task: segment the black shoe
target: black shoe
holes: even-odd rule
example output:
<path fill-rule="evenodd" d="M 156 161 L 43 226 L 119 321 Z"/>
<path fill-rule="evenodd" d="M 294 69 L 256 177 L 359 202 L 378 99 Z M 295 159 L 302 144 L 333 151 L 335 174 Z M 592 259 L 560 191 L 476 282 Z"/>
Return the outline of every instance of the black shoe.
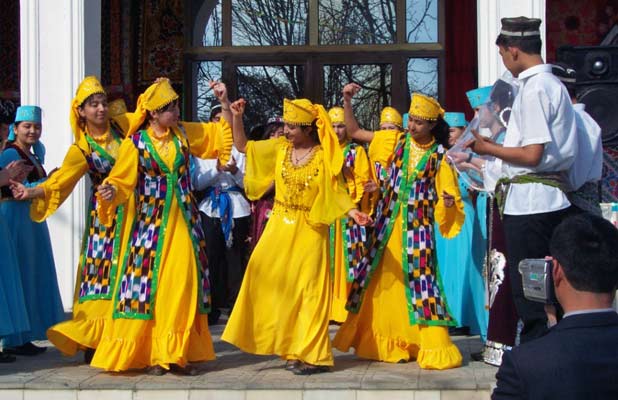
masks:
<path fill-rule="evenodd" d="M 208 322 L 209 326 L 214 325 L 216 325 L 221 315 L 221 311 L 218 309 L 213 309 L 208 315 Z"/>
<path fill-rule="evenodd" d="M 287 360 L 285 364 L 284 369 L 288 371 L 292 371 L 297 368 L 302 364 L 301 361 L 297 360 Z"/>
<path fill-rule="evenodd" d="M 0 352 L 0 363 L 11 363 L 16 361 L 16 357 L 14 355 L 3 353 L 5 352 Z"/>
<path fill-rule="evenodd" d="M 301 363 L 300 365 L 295 368 L 291 370 L 295 375 L 310 375 L 328 372 L 330 371 L 330 367 L 326 366 L 317 366 Z"/>
<path fill-rule="evenodd" d="M 190 365 L 186 365 L 185 367 L 182 367 L 177 364 L 170 364 L 170 371 L 175 374 L 179 375 L 190 376 L 196 376 L 200 374 L 200 370 L 194 366 Z"/>
<path fill-rule="evenodd" d="M 41 347 L 37 346 L 30 342 L 26 343 L 26 344 L 15 347 L 10 347 L 4 348 L 4 353 L 14 355 L 33 356 L 38 355 L 46 351 L 48 349 L 45 347 Z"/>
<path fill-rule="evenodd" d="M 484 351 L 480 350 L 482 351 L 471 353 L 470 356 L 473 361 L 484 361 Z"/>
<path fill-rule="evenodd" d="M 84 350 L 84 360 L 85 364 L 90 364 L 93 358 L 95 353 L 95 349 L 89 348 L 88 348 Z"/>
<path fill-rule="evenodd" d="M 161 376 L 167 373 L 167 370 L 160 366 L 161 365 L 156 365 L 146 368 L 146 371 L 145 369 L 146 374 L 154 376 Z"/>
<path fill-rule="evenodd" d="M 465 326 L 463 327 L 449 327 L 448 330 L 450 336 L 469 336 L 470 332 L 469 327 Z"/>

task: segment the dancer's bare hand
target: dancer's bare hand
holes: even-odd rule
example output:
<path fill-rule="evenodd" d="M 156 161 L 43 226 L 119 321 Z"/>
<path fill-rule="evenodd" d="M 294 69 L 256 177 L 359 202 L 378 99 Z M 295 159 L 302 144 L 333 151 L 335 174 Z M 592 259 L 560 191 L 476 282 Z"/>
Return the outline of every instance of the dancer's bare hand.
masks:
<path fill-rule="evenodd" d="M 106 201 L 112 201 L 115 196 L 116 192 L 116 188 L 112 185 L 108 184 L 100 184 L 97 190 L 98 195 L 102 198 L 100 199 L 102 199 Z"/>
<path fill-rule="evenodd" d="M 222 82 L 218 81 L 209 81 L 210 88 L 212 89 L 215 96 L 219 101 L 221 104 L 228 102 L 228 96 L 227 89 L 226 85 Z"/>
<path fill-rule="evenodd" d="M 361 226 L 364 226 L 371 225 L 373 222 L 372 218 L 367 214 L 356 209 L 353 209 L 348 212 L 349 218 L 350 216 L 353 220 L 354 218 L 355 223 Z"/>
<path fill-rule="evenodd" d="M 231 103 L 230 107 L 231 113 L 232 111 L 233 116 L 241 116 L 244 114 L 246 105 L 246 101 L 242 98 L 241 98 Z"/>
<path fill-rule="evenodd" d="M 343 97 L 345 101 L 350 101 L 354 95 L 356 95 L 361 89 L 360 85 L 359 85 L 355 83 L 349 83 L 344 86 L 344 87 L 342 91 Z"/>
<path fill-rule="evenodd" d="M 27 200 L 30 198 L 29 193 L 29 189 L 22 184 L 21 182 L 13 180 L 10 180 L 10 186 L 9 186 L 12 192 L 13 198 L 17 200 Z"/>

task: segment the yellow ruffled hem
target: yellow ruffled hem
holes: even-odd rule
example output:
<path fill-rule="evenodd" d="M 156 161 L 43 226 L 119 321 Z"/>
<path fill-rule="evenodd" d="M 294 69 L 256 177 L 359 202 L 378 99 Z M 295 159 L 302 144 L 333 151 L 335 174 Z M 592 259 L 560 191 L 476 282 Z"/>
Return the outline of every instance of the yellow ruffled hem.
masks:
<path fill-rule="evenodd" d="M 97 348 L 102 335 L 105 323 L 105 318 L 99 318 L 88 320 L 78 320 L 74 319 L 57 324 L 47 330 L 47 336 L 50 342 L 65 355 L 72 356 L 76 354 L 79 350 L 83 350 L 87 348 Z"/>
<path fill-rule="evenodd" d="M 409 339 L 388 337 L 372 331 L 368 329 L 361 329 L 353 324 L 344 323 L 340 328 L 333 341 L 333 347 L 343 352 L 348 352 L 350 348 L 354 348 L 357 356 L 362 358 L 379 361 L 393 363 L 399 363 L 401 360 L 406 361 L 415 360 L 419 351 L 419 344 Z"/>
<path fill-rule="evenodd" d="M 418 352 L 417 361 L 420 368 L 425 369 L 431 369 L 442 370 L 460 367 L 462 364 L 462 356 L 457 347 L 453 344 L 445 347 L 430 349 L 422 349 Z"/>
<path fill-rule="evenodd" d="M 36 222 L 42 222 L 54 213 L 60 205 L 60 192 L 61 188 L 53 173 L 41 187 L 45 193 L 45 198 L 36 198 L 32 200 L 30 210 L 31 219 Z"/>
<path fill-rule="evenodd" d="M 192 332 L 195 328 L 180 332 L 170 332 L 164 335 L 156 337 L 142 336 L 135 338 L 106 337 L 102 338 L 96 351 L 91 366 L 109 371 L 125 371 L 131 369 L 141 369 L 152 366 L 158 365 L 166 369 L 170 369 L 170 364 L 176 364 L 182 367 L 186 366 L 188 362 L 198 362 L 214 360 L 215 356 L 213 344 L 208 329 L 200 333 Z M 193 339 L 193 335 L 198 336 Z"/>
<path fill-rule="evenodd" d="M 218 152 L 218 159 L 222 165 L 226 165 L 230 159 L 233 143 L 233 135 L 231 126 L 222 118 L 220 121 L 222 137 L 221 135 L 221 147 Z"/>

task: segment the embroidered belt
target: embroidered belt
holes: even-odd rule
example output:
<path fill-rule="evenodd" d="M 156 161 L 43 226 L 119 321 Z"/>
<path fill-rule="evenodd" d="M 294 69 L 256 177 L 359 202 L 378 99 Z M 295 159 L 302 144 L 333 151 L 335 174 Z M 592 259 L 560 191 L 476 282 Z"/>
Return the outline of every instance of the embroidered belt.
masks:
<path fill-rule="evenodd" d="M 532 173 L 519 175 L 512 178 L 502 178 L 497 181 L 495 192 L 495 196 L 501 218 L 504 213 L 504 208 L 506 203 L 506 199 L 510 186 L 513 184 L 540 183 L 544 185 L 560 189 L 565 192 L 564 183 L 565 185 L 564 178 L 561 172 L 545 172 L 541 173 Z"/>
<path fill-rule="evenodd" d="M 312 208 L 301 204 L 296 204 L 286 203 L 276 199 L 274 201 L 274 205 L 283 208 L 283 211 L 287 212 L 288 211 L 298 211 L 309 212 Z"/>

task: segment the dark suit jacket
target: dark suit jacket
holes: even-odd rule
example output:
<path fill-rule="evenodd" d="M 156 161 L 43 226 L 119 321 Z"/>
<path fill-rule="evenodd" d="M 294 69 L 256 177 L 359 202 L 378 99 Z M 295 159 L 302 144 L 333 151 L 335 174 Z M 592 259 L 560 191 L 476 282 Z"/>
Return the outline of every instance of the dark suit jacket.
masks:
<path fill-rule="evenodd" d="M 504 354 L 501 366 L 496 375 L 497 385 L 492 395 L 493 400 L 508 399 L 584 399 L 588 400 L 611 399 L 618 399 L 618 315 L 614 312 L 603 312 L 569 316 L 561 321 L 544 336 L 524 344 Z"/>

